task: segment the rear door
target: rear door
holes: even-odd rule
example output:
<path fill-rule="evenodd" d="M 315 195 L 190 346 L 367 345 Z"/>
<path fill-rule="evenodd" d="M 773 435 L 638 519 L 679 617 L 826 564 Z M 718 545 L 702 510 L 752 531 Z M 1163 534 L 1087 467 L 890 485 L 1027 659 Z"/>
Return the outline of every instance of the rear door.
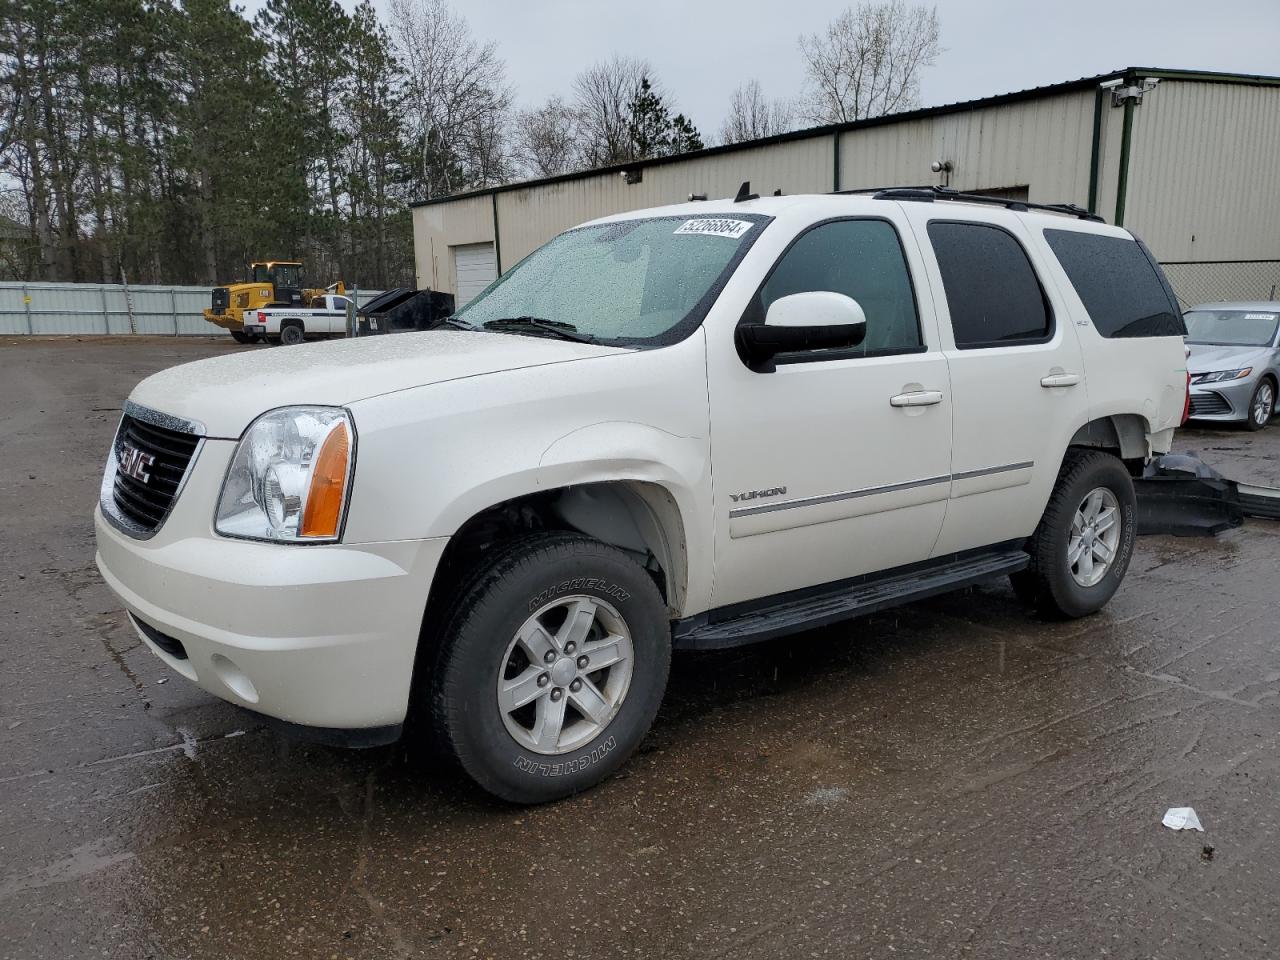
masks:
<path fill-rule="evenodd" d="M 1088 403 L 1081 347 L 1057 290 L 1036 268 L 1028 251 L 1030 236 L 1019 217 L 973 205 L 903 203 L 923 252 L 938 312 L 942 349 L 949 365 L 954 423 L 950 500 L 935 556 L 1028 536 L 1034 531 L 1051 491 L 1071 436 L 1087 419 Z"/>

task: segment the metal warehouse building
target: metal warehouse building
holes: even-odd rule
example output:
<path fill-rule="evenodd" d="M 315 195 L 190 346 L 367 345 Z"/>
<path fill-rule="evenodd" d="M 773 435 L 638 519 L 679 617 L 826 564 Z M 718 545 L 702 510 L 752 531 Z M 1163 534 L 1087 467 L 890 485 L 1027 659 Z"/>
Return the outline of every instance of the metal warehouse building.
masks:
<path fill-rule="evenodd" d="M 463 304 L 499 274 L 562 230 L 596 217 L 687 200 L 693 194 L 728 198 L 747 179 L 756 193 L 819 193 L 879 186 L 935 184 L 1034 202 L 1075 202 L 1142 236 L 1164 264 L 1179 297 L 1189 304 L 1214 299 L 1271 299 L 1280 291 L 1280 78 L 1149 68 L 1132 69 L 999 96 L 793 133 L 676 156 L 479 190 L 415 204 L 413 215 L 417 286 L 453 292 Z"/>

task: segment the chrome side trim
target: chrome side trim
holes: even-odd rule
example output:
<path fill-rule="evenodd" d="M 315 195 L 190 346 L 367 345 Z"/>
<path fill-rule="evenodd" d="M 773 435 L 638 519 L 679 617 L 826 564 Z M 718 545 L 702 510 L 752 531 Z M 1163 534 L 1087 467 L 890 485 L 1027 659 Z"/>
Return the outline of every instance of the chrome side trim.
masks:
<path fill-rule="evenodd" d="M 948 475 L 884 485 L 837 493 L 757 505 L 730 510 L 730 519 L 835 502 L 949 482 L 952 478 Z"/>
<path fill-rule="evenodd" d="M 951 475 L 953 480 L 963 480 L 1000 473 L 1032 468 L 1034 465 L 1034 461 L 1029 461 L 984 468 Z"/>
<path fill-rule="evenodd" d="M 205 425 L 199 422 L 156 411 L 138 404 L 130 400 L 126 400 L 123 409 L 123 413 L 134 418 L 161 427 L 202 437 L 208 435 Z"/>
<path fill-rule="evenodd" d="M 730 509 L 729 515 L 731 519 L 842 501 L 926 486 L 1030 468 L 1034 466 L 1034 460 L 985 468 L 954 474 L 945 475 L 830 494 Z"/>

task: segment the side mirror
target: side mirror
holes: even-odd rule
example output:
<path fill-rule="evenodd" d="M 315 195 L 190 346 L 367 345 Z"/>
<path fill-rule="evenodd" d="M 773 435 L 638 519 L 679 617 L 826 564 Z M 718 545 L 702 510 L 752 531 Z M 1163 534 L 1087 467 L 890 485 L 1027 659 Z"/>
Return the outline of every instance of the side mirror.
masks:
<path fill-rule="evenodd" d="M 776 300 L 770 306 L 763 324 L 742 324 L 737 328 L 736 337 L 739 353 L 750 369 L 756 372 L 772 372 L 775 368 L 774 357 L 780 353 L 814 350 L 849 348 L 862 344 L 866 333 L 866 317 L 857 301 L 845 295 L 827 290 L 793 294 Z"/>

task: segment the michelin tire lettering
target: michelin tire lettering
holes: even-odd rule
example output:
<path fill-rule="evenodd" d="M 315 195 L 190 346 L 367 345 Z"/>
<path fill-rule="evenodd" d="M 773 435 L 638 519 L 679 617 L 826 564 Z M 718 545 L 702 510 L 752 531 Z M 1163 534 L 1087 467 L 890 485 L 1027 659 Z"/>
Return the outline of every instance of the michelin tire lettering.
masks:
<path fill-rule="evenodd" d="M 611 735 L 593 749 L 574 758 L 551 763 L 518 756 L 513 763 L 518 770 L 535 776 L 552 777 L 574 774 L 591 766 L 603 759 L 616 747 L 616 739 Z"/>
<path fill-rule="evenodd" d="M 572 591 L 589 589 L 598 591 L 608 598 L 623 602 L 629 599 L 631 595 L 627 590 L 602 578 L 584 577 L 561 582 L 544 590 L 529 600 L 527 609 L 534 611 L 547 603 L 555 597 Z"/>

